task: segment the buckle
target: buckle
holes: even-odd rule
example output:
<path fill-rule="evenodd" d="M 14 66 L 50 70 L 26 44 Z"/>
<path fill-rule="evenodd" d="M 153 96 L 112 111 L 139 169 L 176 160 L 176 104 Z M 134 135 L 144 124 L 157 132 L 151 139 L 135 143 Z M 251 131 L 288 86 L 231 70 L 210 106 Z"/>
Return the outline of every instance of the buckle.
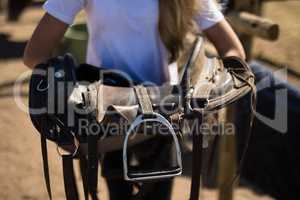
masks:
<path fill-rule="evenodd" d="M 144 115 L 139 115 L 133 122 L 126 133 L 123 145 L 123 165 L 124 179 L 128 181 L 146 181 L 162 179 L 171 178 L 182 174 L 182 157 L 179 142 L 175 132 L 170 122 L 164 117 L 160 114 L 153 112 L 151 119 L 149 116 L 145 117 Z M 159 123 L 167 127 L 168 131 L 172 135 L 175 146 L 176 152 L 176 166 L 168 169 L 158 170 L 149 170 L 143 171 L 131 170 L 129 169 L 127 151 L 128 145 L 128 141 L 130 136 L 135 133 L 135 129 L 140 125 L 148 122 L 154 122 Z"/>

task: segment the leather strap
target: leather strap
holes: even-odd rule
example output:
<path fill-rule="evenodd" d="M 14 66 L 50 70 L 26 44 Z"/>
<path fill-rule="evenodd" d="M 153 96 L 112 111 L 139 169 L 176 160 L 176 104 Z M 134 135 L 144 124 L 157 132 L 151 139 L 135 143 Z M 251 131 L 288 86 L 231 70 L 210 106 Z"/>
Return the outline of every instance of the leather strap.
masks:
<path fill-rule="evenodd" d="M 87 196 L 89 195 L 87 182 L 87 167 L 88 165 L 86 157 L 83 155 L 79 157 L 79 162 L 80 160 L 79 166 L 80 164 L 80 170 L 82 181 L 84 192 L 85 200 L 88 200 L 89 197 Z"/>
<path fill-rule="evenodd" d="M 48 195 L 49 199 L 52 200 L 51 184 L 50 180 L 49 171 L 48 156 L 47 145 L 47 141 L 45 136 L 41 135 L 41 147 L 43 163 L 44 178 Z"/>
<path fill-rule="evenodd" d="M 87 176 L 87 184 L 89 193 L 90 193 L 93 200 L 98 200 L 97 194 L 98 176 L 99 161 L 98 158 L 98 134 L 92 133 L 88 133 L 87 139 L 88 145 L 88 149 Z M 93 123 L 97 123 L 96 120 L 96 118 L 91 115 L 90 118 L 90 122 Z"/>
<path fill-rule="evenodd" d="M 188 95 L 190 91 L 190 85 L 191 79 L 190 81 L 191 73 L 191 69 L 195 64 L 197 60 L 201 50 L 202 50 L 204 42 L 202 37 L 197 37 L 194 42 L 191 51 L 191 53 L 187 61 L 182 70 L 183 72 L 180 80 L 180 84 L 182 91 L 183 103 L 185 114 L 189 114 L 190 113 L 189 104 L 189 100 Z"/>
<path fill-rule="evenodd" d="M 140 85 L 136 86 L 134 88 L 138 101 L 142 114 L 146 116 L 148 115 L 151 116 L 153 112 L 152 104 L 146 88 L 144 86 Z"/>
<path fill-rule="evenodd" d="M 197 118 L 194 120 L 198 120 L 198 127 L 192 127 L 193 133 L 193 146 L 192 165 L 192 180 L 191 187 L 190 200 L 198 200 L 200 195 L 201 178 L 202 164 L 202 144 L 203 136 L 199 129 L 202 122 L 202 116 Z"/>
<path fill-rule="evenodd" d="M 192 168 L 192 180 L 191 187 L 190 200 L 197 200 L 199 199 L 200 191 L 200 183 L 202 164 L 202 141 L 203 137 L 198 127 L 192 127 L 193 133 L 193 145 Z M 190 71 L 192 67 L 193 67 L 196 62 L 199 55 L 199 53 L 203 47 L 203 40 L 201 37 L 197 37 L 195 41 L 191 50 L 191 53 L 185 66 L 184 65 L 183 73 L 180 84 L 182 88 L 184 103 L 183 101 L 184 110 L 185 114 L 189 115 L 191 111 L 189 105 L 189 100 L 188 96 L 190 91 L 190 76 L 191 78 Z M 200 125 L 202 121 L 202 116 L 198 117 L 193 120 L 199 120 L 199 127 Z M 195 117 L 194 115 L 193 118 Z"/>
<path fill-rule="evenodd" d="M 255 117 L 256 108 L 257 100 L 257 91 L 255 83 L 251 82 L 251 79 L 254 79 L 255 77 L 250 68 L 248 64 L 243 60 L 237 57 L 233 56 L 229 57 L 223 58 L 223 61 L 224 67 L 228 69 L 235 79 L 239 80 L 241 83 L 246 84 L 251 88 L 251 95 L 250 99 L 251 105 L 251 110 L 249 123 L 249 127 L 246 138 L 244 150 L 242 152 L 241 157 L 236 174 L 230 182 L 227 187 L 231 187 L 239 178 L 241 174 L 248 151 L 253 131 L 253 125 Z M 238 84 L 237 87 L 239 86 Z"/>
<path fill-rule="evenodd" d="M 74 173 L 73 158 L 74 157 L 63 155 L 65 156 L 62 156 L 63 167 L 63 171 L 64 183 L 66 199 L 69 200 L 77 200 L 79 199 L 78 195 L 78 191 L 76 183 L 76 178 Z"/>

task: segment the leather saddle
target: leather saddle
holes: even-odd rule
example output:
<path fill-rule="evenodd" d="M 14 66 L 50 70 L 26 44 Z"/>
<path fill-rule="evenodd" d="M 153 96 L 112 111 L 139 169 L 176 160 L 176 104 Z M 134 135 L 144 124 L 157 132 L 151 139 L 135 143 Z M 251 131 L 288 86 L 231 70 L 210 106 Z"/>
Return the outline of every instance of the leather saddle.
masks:
<path fill-rule="evenodd" d="M 60 148 L 68 151 L 71 156 L 75 156 L 79 151 L 88 156 L 91 146 L 95 147 L 96 153 L 123 149 L 124 179 L 134 181 L 141 181 L 172 177 L 182 174 L 182 161 L 178 136 L 181 126 L 174 127 L 185 117 L 199 115 L 222 108 L 237 100 L 251 91 L 254 80 L 254 76 L 246 77 L 247 81 L 236 76 L 236 72 L 224 67 L 220 59 L 207 57 L 204 52 L 203 38 L 199 37 L 193 45 L 186 62 L 182 70 L 180 84 L 176 85 L 165 84 L 158 86 L 141 85 L 132 81 L 121 72 L 92 66 L 87 64 L 77 65 L 71 55 L 53 58 L 44 63 L 37 66 L 33 72 L 30 83 L 30 95 L 29 100 L 30 116 L 34 126 L 44 137 L 57 143 Z M 130 172 L 127 160 L 127 147 L 156 136 L 160 129 L 152 129 L 161 126 L 165 127 L 166 133 L 172 137 L 176 148 L 177 166 L 167 170 L 140 172 Z M 110 132 L 112 124 L 119 125 L 117 129 L 118 135 Z M 153 134 L 135 134 L 139 132 L 148 133 L 148 127 Z M 92 137 L 93 144 L 89 144 L 89 137 Z M 125 129 L 121 129 L 120 125 L 124 125 Z M 134 135 L 134 139 L 130 138 Z"/>

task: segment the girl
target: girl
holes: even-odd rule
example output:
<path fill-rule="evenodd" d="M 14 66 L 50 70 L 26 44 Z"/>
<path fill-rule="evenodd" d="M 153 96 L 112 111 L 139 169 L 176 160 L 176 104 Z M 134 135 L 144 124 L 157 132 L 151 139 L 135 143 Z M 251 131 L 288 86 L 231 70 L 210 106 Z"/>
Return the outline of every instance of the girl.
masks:
<path fill-rule="evenodd" d="M 60 42 L 68 27 L 73 21 L 77 13 L 82 9 L 86 11 L 89 34 L 88 48 L 86 62 L 95 66 L 116 69 L 126 73 L 136 82 L 141 83 L 145 82 L 159 85 L 171 80 L 169 72 L 168 63 L 176 60 L 183 45 L 184 38 L 191 29 L 191 21 L 195 22 L 215 46 L 221 57 L 238 57 L 244 60 L 246 55 L 238 38 L 212 0 L 48 0 L 44 5 L 46 13 L 41 20 L 27 45 L 24 55 L 24 64 L 32 68 L 50 57 L 52 52 Z M 107 179 L 111 200 L 130 199 L 133 190 L 132 186 L 121 179 Z M 152 184 L 151 191 L 144 199 L 157 199 L 166 200 L 170 199 L 171 180 Z M 121 167 L 121 152 L 114 152 L 105 155 L 102 168 L 104 172 L 112 168 Z M 156 146 L 161 149 L 161 154 L 168 151 L 165 146 L 154 142 L 154 144 L 145 146 Z M 146 165 L 153 160 L 145 160 Z"/>

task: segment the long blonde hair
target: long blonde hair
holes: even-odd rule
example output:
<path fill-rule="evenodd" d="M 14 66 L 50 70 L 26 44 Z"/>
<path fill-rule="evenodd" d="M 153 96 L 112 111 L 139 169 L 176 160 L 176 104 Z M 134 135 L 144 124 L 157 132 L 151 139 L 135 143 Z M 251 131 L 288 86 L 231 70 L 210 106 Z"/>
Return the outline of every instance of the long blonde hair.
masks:
<path fill-rule="evenodd" d="M 159 0 L 159 10 L 160 14 L 159 19 L 159 30 L 162 40 L 166 46 L 170 53 L 170 61 L 176 60 L 179 56 L 180 50 L 182 50 L 183 46 L 184 39 L 186 35 L 191 29 L 194 15 L 198 9 L 198 4 L 197 6 L 196 0 Z"/>

